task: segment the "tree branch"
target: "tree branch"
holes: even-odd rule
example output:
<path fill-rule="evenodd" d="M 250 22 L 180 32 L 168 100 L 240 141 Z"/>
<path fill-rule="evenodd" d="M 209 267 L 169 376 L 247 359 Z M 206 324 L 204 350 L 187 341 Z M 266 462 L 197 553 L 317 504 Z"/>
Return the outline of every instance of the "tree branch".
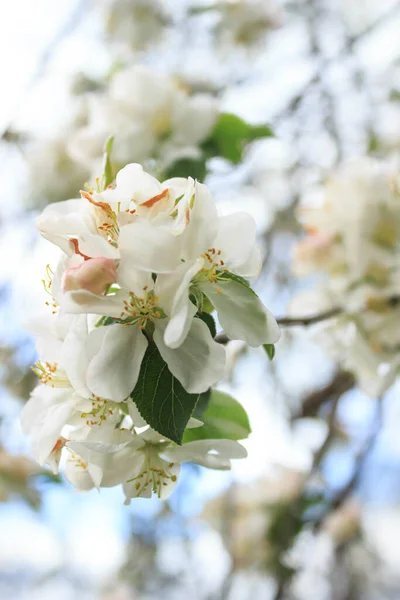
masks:
<path fill-rule="evenodd" d="M 337 370 L 328 384 L 323 387 L 312 392 L 302 400 L 300 411 L 291 418 L 294 420 L 299 418 L 312 417 L 316 416 L 320 408 L 338 396 L 340 396 L 354 387 L 355 383 L 355 378 L 351 373 L 341 370 Z"/>

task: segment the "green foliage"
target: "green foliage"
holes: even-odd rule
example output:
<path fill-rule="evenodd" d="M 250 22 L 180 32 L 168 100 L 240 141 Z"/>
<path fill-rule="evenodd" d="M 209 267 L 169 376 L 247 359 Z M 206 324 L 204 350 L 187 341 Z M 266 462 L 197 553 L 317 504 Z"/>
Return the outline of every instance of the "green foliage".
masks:
<path fill-rule="evenodd" d="M 272 130 L 267 125 L 251 125 L 236 115 L 228 113 L 222 113 L 219 117 L 211 136 L 205 143 L 203 147 L 208 156 L 220 156 L 235 164 L 240 163 L 243 157 L 243 153 L 247 144 L 257 139 L 274 136 Z"/>
<path fill-rule="evenodd" d="M 162 435 L 178 444 L 182 443 L 183 434 L 188 421 L 192 414 L 199 398 L 199 394 L 190 394 L 185 390 L 177 379 L 172 375 L 154 343 L 150 343 L 143 359 L 137 383 L 131 395 L 141 415 L 152 428 Z"/>
<path fill-rule="evenodd" d="M 200 427 L 186 430 L 183 439 L 183 443 L 201 439 L 223 439 L 240 440 L 248 437 L 251 431 L 247 414 L 242 405 L 228 394 L 213 390 L 210 397 L 207 408 L 200 417 L 204 424 Z"/>
<path fill-rule="evenodd" d="M 263 347 L 270 361 L 272 361 L 275 355 L 275 345 L 273 344 L 264 344 Z"/>
<path fill-rule="evenodd" d="M 177 177 L 184 177 L 186 178 L 191 177 L 201 182 L 204 181 L 207 172 L 206 165 L 206 161 L 204 157 L 199 158 L 183 158 L 178 160 L 171 165 L 166 171 L 164 175 L 166 179 Z"/>
<path fill-rule="evenodd" d="M 104 190 L 114 181 L 114 176 L 113 169 L 111 161 L 111 154 L 113 145 L 114 137 L 110 136 L 106 142 L 104 147 L 103 164 L 103 172 Z"/>

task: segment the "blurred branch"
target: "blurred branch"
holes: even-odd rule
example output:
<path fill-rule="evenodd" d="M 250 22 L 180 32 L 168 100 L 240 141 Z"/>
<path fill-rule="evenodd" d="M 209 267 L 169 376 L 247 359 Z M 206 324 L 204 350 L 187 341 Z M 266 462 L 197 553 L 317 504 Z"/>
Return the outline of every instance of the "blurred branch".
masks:
<path fill-rule="evenodd" d="M 330 447 L 332 441 L 334 440 L 336 432 L 336 419 L 337 411 L 341 394 L 337 394 L 333 399 L 331 409 L 327 420 L 328 430 L 327 436 L 322 444 L 315 454 L 309 476 L 310 477 L 318 470 L 321 465 L 326 454 Z"/>
<path fill-rule="evenodd" d="M 343 312 L 343 309 L 339 307 L 334 307 L 334 308 L 318 314 L 307 317 L 283 317 L 277 319 L 278 324 L 283 327 L 300 326 L 308 326 L 337 316 Z"/>
<path fill-rule="evenodd" d="M 355 46 L 378 28 L 390 22 L 400 10 L 397 2 L 393 7 L 387 11 L 377 19 L 369 26 L 358 34 L 347 38 L 346 42 L 336 56 L 321 61 L 312 77 L 305 83 L 303 87 L 283 110 L 274 117 L 273 121 L 280 121 L 295 112 L 308 92 L 312 90 L 314 86 L 320 82 L 321 74 L 325 71 L 327 67 L 333 64 L 340 59 L 345 58 L 353 51 Z"/>
<path fill-rule="evenodd" d="M 376 404 L 377 406 L 376 413 L 371 431 L 364 442 L 361 449 L 356 456 L 353 473 L 348 482 L 332 499 L 329 503 L 328 510 L 315 522 L 314 526 L 315 530 L 319 530 L 326 518 L 331 512 L 340 508 L 346 501 L 356 488 L 362 476 L 365 465 L 374 446 L 382 426 L 382 405 L 383 401 L 380 397 Z"/>
<path fill-rule="evenodd" d="M 321 388 L 312 392 L 307 396 L 303 400 L 300 411 L 293 419 L 316 416 L 320 408 L 337 397 L 339 397 L 354 387 L 356 382 L 354 376 L 350 373 L 339 369 L 328 384 Z"/>

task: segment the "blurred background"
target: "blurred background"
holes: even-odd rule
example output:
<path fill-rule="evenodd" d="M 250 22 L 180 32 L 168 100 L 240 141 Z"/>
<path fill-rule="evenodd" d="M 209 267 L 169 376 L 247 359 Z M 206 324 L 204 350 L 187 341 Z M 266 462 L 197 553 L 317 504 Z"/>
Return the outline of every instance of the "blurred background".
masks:
<path fill-rule="evenodd" d="M 20 429 L 19 413 L 36 381 L 29 367 L 35 360 L 34 341 L 23 331 L 23 321 L 40 306 L 38 288 L 50 253 L 34 229 L 34 218 L 47 203 L 78 196 L 79 189 L 97 173 L 103 144 L 109 135 L 115 135 L 116 162 L 139 161 L 158 176 L 194 174 L 209 184 L 222 212 L 248 210 L 257 222 L 264 258 L 263 272 L 254 286 L 277 317 L 283 317 L 304 282 L 293 277 L 292 248 L 302 234 L 295 208 L 338 166 L 350 158 L 366 155 L 395 161 L 400 149 L 400 3 L 395 0 L 209 0 L 16 0 L 4 2 L 0 27 L 0 169 L 1 185 L 0 216 L 0 599 L 61 600 L 212 599 L 379 600 L 400 598 L 400 407 L 396 382 L 378 399 L 362 391 L 353 375 L 332 361 L 314 337 L 312 326 L 286 328 L 271 362 L 262 350 L 247 349 L 235 341 L 228 345 L 229 369 L 219 388 L 232 393 L 248 411 L 253 432 L 246 442 L 249 458 L 235 463 L 231 472 L 212 472 L 186 464 L 177 489 L 168 501 L 136 499 L 126 508 L 119 488 L 77 494 L 65 479 L 37 466 L 29 457 L 29 444 Z M 206 106 L 270 129 L 249 137 L 237 156 L 203 150 L 207 133 L 195 132 L 196 117 L 184 125 L 174 145 L 166 142 L 166 132 L 188 120 L 185 105 L 175 104 L 173 117 L 160 106 L 150 109 L 172 84 L 189 98 L 199 94 L 199 112 Z M 140 144 L 153 136 L 148 148 Z"/>

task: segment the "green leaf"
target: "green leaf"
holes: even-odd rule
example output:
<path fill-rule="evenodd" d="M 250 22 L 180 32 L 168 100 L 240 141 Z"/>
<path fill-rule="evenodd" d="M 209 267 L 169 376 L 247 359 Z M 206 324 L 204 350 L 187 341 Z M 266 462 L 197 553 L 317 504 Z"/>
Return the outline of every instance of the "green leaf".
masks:
<path fill-rule="evenodd" d="M 172 164 L 166 171 L 164 175 L 166 179 L 177 177 L 191 177 L 200 181 L 201 183 L 205 179 L 207 172 L 205 158 L 199 158 L 195 159 L 191 158 L 181 158 Z"/>
<path fill-rule="evenodd" d="M 104 147 L 103 164 L 103 170 L 104 190 L 114 181 L 114 175 L 112 166 L 111 161 L 111 154 L 114 140 L 114 136 L 110 136 L 106 142 Z"/>
<path fill-rule="evenodd" d="M 183 439 L 184 443 L 201 439 L 223 439 L 240 440 L 248 437 L 251 431 L 247 414 L 242 405 L 229 395 L 225 393 L 213 390 L 206 410 L 199 418 L 204 422 L 203 426 L 196 428 L 186 430 Z"/>
<path fill-rule="evenodd" d="M 265 351 L 268 356 L 269 360 L 272 361 L 275 355 L 275 345 L 273 344 L 264 344 L 263 347 Z"/>
<path fill-rule="evenodd" d="M 177 379 L 172 375 L 154 343 L 150 343 L 143 359 L 137 383 L 131 395 L 141 415 L 152 428 L 162 435 L 178 444 L 182 443 L 183 434 L 188 421 L 192 414 L 199 398 L 199 394 L 190 394 L 185 390 Z"/>
<path fill-rule="evenodd" d="M 242 160 L 243 152 L 247 144 L 252 141 L 261 138 L 274 136 L 269 126 L 259 125 L 254 126 L 248 123 L 236 115 L 228 113 L 222 113 L 219 117 L 211 136 L 203 146 L 204 151 L 208 154 L 209 157 L 218 155 L 223 157 L 236 165 Z"/>

